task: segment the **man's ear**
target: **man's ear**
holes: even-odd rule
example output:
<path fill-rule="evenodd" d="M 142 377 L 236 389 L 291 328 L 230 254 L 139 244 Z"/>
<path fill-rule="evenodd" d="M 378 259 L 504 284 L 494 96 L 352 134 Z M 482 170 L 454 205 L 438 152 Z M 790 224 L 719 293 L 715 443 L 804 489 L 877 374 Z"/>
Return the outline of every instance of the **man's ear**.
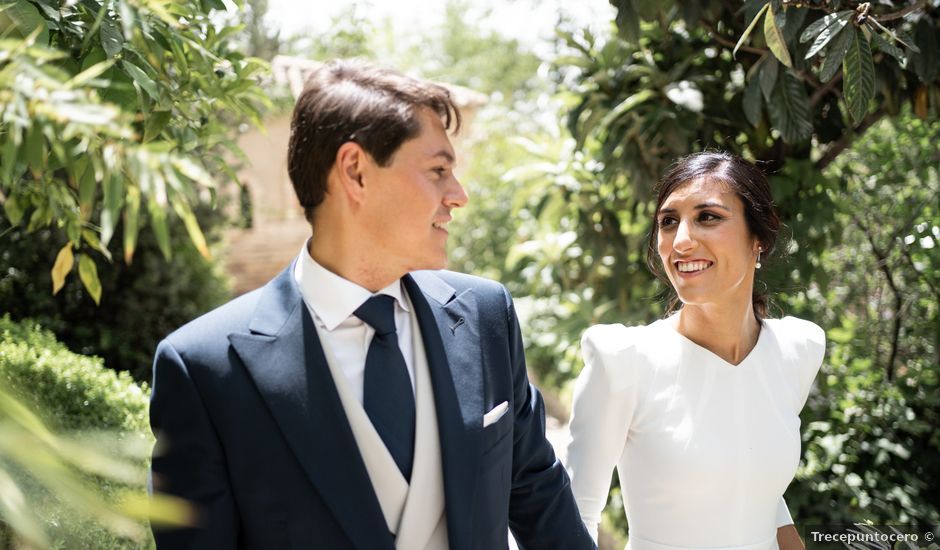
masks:
<path fill-rule="evenodd" d="M 367 152 L 358 144 L 354 142 L 346 142 L 338 149 L 335 160 L 334 167 L 335 172 L 341 192 L 357 203 L 361 203 L 365 189 L 364 180 L 364 173 L 366 166 L 371 160 Z"/>

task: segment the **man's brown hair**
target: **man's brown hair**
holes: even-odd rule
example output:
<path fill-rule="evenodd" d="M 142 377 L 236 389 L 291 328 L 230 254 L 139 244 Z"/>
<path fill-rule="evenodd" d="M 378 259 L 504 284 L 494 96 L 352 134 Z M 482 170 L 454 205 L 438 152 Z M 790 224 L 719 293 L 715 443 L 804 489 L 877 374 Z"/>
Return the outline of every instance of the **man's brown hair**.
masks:
<path fill-rule="evenodd" d="M 420 108 L 428 108 L 440 116 L 445 129 L 456 132 L 460 125 L 460 112 L 449 91 L 440 85 L 410 77 L 394 71 L 357 61 L 337 60 L 322 65 L 311 73 L 293 111 L 288 153 L 288 172 L 307 219 L 312 222 L 314 209 L 322 203 L 327 189 L 327 177 L 340 147 L 347 142 L 356 142 L 381 166 L 387 166 L 402 143 L 417 136 L 421 131 Z"/>

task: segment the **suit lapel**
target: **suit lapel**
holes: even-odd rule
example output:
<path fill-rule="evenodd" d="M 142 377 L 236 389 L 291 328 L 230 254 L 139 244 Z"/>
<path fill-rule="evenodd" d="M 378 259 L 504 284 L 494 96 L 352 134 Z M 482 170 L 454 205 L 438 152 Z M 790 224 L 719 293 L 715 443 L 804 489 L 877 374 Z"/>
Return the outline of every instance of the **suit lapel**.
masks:
<path fill-rule="evenodd" d="M 250 326 L 250 334 L 231 333 L 229 340 L 249 372 L 294 454 L 355 547 L 363 549 L 394 549 L 393 541 L 385 526 L 385 521 L 335 387 L 315 328 L 295 282 L 292 265 L 264 288 Z"/>
<path fill-rule="evenodd" d="M 454 550 L 472 547 L 474 538 L 472 511 L 472 501 L 479 473 L 484 397 L 483 361 L 479 329 L 479 318 L 475 296 L 469 290 L 456 297 L 452 288 L 433 273 L 418 273 L 404 276 L 405 285 L 414 306 L 424 345 L 433 388 L 440 436 L 449 547 Z"/>

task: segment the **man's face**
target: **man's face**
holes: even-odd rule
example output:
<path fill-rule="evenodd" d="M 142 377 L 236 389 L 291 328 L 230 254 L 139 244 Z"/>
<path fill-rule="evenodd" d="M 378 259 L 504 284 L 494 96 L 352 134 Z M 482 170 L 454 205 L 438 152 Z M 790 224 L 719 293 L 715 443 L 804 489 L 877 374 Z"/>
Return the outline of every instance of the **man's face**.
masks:
<path fill-rule="evenodd" d="M 375 263 L 402 273 L 424 269 L 441 269 L 447 266 L 446 246 L 448 234 L 446 226 L 451 219 L 452 209 L 464 206 L 469 198 L 454 175 L 455 153 L 439 116 L 426 108 L 420 111 L 421 131 L 415 138 L 405 141 L 393 155 L 389 164 L 383 168 L 369 159 L 362 171 L 368 190 L 363 206 L 363 223 L 372 245 Z"/>

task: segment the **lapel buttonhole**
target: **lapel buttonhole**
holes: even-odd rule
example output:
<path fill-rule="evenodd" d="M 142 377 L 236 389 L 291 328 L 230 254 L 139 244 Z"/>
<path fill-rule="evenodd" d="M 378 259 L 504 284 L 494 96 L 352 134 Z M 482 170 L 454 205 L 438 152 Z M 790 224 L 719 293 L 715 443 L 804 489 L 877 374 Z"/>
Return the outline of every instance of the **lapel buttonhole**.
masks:
<path fill-rule="evenodd" d="M 450 329 L 455 336 L 456 330 L 456 329 L 465 323 L 465 319 L 461 316 L 454 324 L 450 326 Z"/>

